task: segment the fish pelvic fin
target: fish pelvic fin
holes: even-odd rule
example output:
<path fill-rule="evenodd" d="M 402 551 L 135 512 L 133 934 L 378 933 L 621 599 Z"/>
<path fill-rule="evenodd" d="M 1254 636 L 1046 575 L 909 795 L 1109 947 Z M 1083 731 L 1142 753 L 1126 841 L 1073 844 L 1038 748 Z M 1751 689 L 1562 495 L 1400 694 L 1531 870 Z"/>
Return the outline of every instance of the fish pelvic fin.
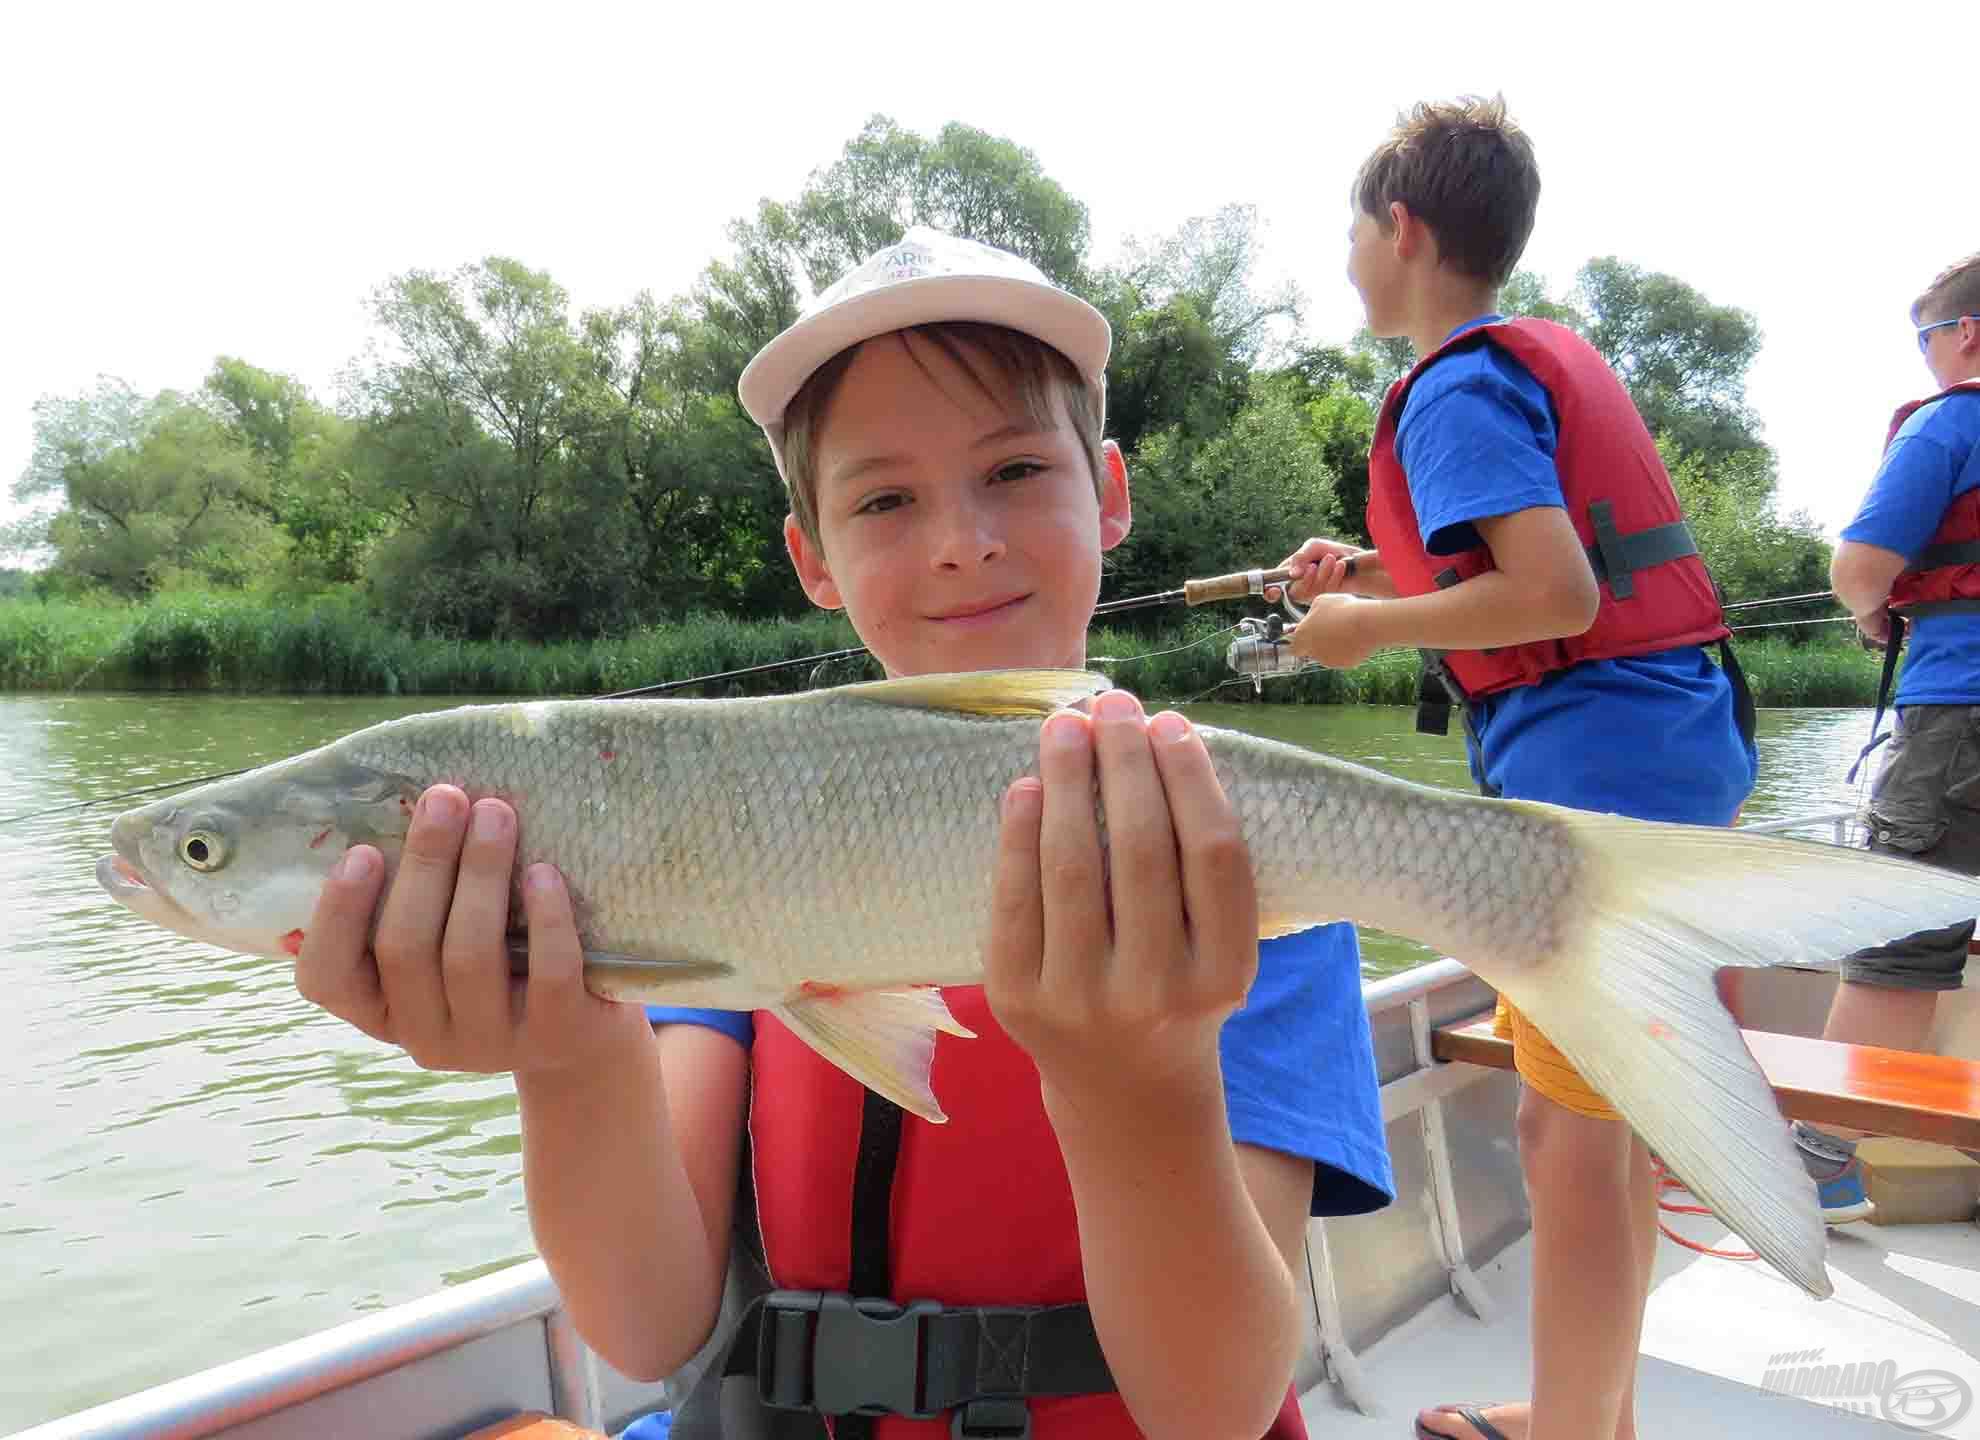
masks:
<path fill-rule="evenodd" d="M 1012 669 L 961 673 L 921 675 L 847 685 L 826 693 L 897 706 L 988 717 L 1042 716 L 1083 701 L 1111 687 L 1105 676 L 1082 670 Z"/>
<path fill-rule="evenodd" d="M 938 987 L 916 987 L 911 989 L 801 994 L 773 1008 L 799 1038 L 830 1063 L 905 1110 L 931 1123 L 946 1123 L 946 1117 L 931 1089 L 930 1076 L 937 1032 L 973 1039 L 975 1035 L 952 1016 Z"/>
<path fill-rule="evenodd" d="M 1574 902 L 1580 920 L 1556 952 L 1530 965 L 1495 965 L 1481 972 L 1508 995 L 1712 1211 L 1782 1273 L 1819 1297 L 1832 1292 L 1823 1263 L 1825 1238 L 1813 1187 L 1797 1157 L 1772 1092 L 1716 993 L 1715 974 L 1722 966 L 1803 963 L 1832 968 L 1850 952 L 1980 914 L 1980 882 L 1965 876 L 1858 850 L 1722 828 L 1650 823 L 1550 807 L 1543 807 L 1571 831 L 1582 866 Z"/>

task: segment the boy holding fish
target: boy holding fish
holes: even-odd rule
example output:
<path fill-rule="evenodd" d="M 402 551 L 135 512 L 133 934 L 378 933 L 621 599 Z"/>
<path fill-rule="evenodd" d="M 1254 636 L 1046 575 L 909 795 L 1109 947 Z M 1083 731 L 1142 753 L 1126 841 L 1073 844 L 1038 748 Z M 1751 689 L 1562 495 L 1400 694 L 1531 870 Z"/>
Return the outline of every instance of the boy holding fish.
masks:
<path fill-rule="evenodd" d="M 1297 1282 L 1308 1215 L 1375 1209 L 1392 1191 L 1352 927 L 1334 924 L 1262 944 L 1252 871 L 1233 811 L 1190 723 L 1113 691 L 1044 723 L 1036 773 L 1004 794 L 985 985 L 942 992 L 969 1039 L 942 1039 L 933 1060 L 949 1122 L 931 1125 L 869 1094 L 768 1012 L 651 1011 L 587 993 L 571 901 L 554 869 L 536 864 L 522 878 L 531 949 L 528 980 L 511 980 L 505 946 L 517 825 L 509 806 L 436 785 L 421 797 L 372 940 L 384 867 L 369 846 L 347 853 L 301 941 L 296 975 L 308 998 L 431 1068 L 515 1072 L 533 1233 L 582 1334 L 621 1371 L 653 1377 L 677 1371 L 705 1344 L 722 1308 L 743 1154 L 770 1283 L 811 1298 L 750 1307 L 731 1363 L 784 1410 L 762 1410 L 713 1372 L 682 1409 L 675 1433 L 822 1433 L 819 1413 L 871 1402 L 895 1413 L 837 1416 L 836 1435 L 954 1433 L 1304 1435 L 1291 1382 L 1300 1331 Z M 890 676 L 1082 664 L 1102 558 L 1131 525 L 1128 478 L 1117 449 L 1101 443 L 1109 335 L 1105 319 L 1014 255 L 918 228 L 851 271 L 753 360 L 739 387 L 791 491 L 787 549 L 813 602 L 842 609 Z M 935 1301 L 900 1375 L 884 1376 L 885 1310 L 847 1300 Z M 861 997 L 845 995 L 849 1054 L 861 1045 Z M 1022 1361 L 1002 1377 L 979 1368 L 999 1352 Z M 1108 819 L 1104 850 L 1091 803 L 1097 779 Z M 839 1345 L 855 1346 L 862 1364 L 834 1367 Z"/>
<path fill-rule="evenodd" d="M 1734 668 L 1714 666 L 1702 647 L 1729 634 L 1653 443 L 1624 389 L 1597 352 L 1566 327 L 1498 315 L 1497 292 L 1516 264 L 1533 226 L 1540 182 L 1530 142 L 1497 100 L 1419 105 L 1366 160 L 1354 184 L 1348 272 L 1376 336 L 1410 338 L 1420 360 L 1384 399 L 1373 441 L 1368 524 L 1375 550 L 1315 538 L 1290 557 L 1293 596 L 1312 605 L 1291 641 L 1296 655 L 1339 668 L 1359 664 L 1383 646 L 1421 647 L 1465 719 L 1472 770 L 1484 792 L 1660 821 L 1729 825 L 1756 779 L 1750 705 Z M 1650 1157 L 1643 1143 L 1538 1029 L 1501 997 L 1499 1023 L 1513 1038 L 1523 1086 L 1518 1125 L 1533 1220 L 1533 1384 L 1531 1404 L 1443 1405 L 1418 1414 L 1418 1435 L 1443 1440 L 1632 1440 L 1634 1375 L 1657 1231 Z"/>

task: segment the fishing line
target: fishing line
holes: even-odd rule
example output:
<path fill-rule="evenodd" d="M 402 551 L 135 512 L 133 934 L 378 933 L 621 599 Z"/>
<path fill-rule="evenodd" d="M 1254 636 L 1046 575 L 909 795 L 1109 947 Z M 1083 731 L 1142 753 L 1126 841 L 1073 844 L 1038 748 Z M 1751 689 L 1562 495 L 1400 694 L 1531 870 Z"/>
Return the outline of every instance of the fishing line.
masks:
<path fill-rule="evenodd" d="M 257 767 L 249 766 L 231 771 L 174 781 L 164 782 L 119 793 L 70 802 L 40 810 L 0 818 L 1 826 L 107 803 L 186 787 L 245 774 Z"/>
<path fill-rule="evenodd" d="M 1105 656 L 1089 657 L 1088 663 L 1098 665 L 1124 664 L 1183 652 L 1216 641 L 1234 633 L 1240 628 L 1234 624 L 1172 648 L 1122 657 L 1109 657 Z M 1219 682 L 1220 686 L 1229 682 Z M 1236 677 L 1241 680 L 1245 677 Z"/>

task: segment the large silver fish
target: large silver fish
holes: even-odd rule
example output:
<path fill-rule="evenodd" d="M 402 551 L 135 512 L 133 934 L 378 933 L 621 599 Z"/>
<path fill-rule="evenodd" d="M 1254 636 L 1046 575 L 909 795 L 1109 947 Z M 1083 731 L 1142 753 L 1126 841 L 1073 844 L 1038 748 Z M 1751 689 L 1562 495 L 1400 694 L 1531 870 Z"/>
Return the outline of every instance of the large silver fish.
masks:
<path fill-rule="evenodd" d="M 777 1013 L 825 1057 L 916 1114 L 942 1118 L 927 1081 L 937 1030 L 965 1036 L 931 986 L 980 981 L 1000 796 L 1011 781 L 1034 770 L 1042 717 L 1106 686 L 1087 672 L 1019 671 L 911 678 L 782 697 L 719 701 L 571 701 L 475 706 L 385 722 L 303 755 L 121 815 L 97 874 L 109 893 L 147 920 L 234 952 L 295 955 L 328 871 L 351 843 L 372 843 L 396 864 L 414 797 L 435 781 L 510 801 L 520 818 L 518 868 L 545 859 L 560 868 L 577 904 L 590 988 L 610 997 Z M 1980 882 L 1855 851 L 1716 829 L 1651 823 L 1433 790 L 1282 744 L 1206 728 L 1203 735 L 1251 850 L 1265 935 L 1346 918 L 1413 938 L 1463 960 L 1525 1011 L 1705 1203 L 1779 1269 L 1815 1294 L 1829 1294 L 1819 1210 L 1770 1091 L 1713 988 L 1717 967 L 1822 959 L 1980 913 Z"/>

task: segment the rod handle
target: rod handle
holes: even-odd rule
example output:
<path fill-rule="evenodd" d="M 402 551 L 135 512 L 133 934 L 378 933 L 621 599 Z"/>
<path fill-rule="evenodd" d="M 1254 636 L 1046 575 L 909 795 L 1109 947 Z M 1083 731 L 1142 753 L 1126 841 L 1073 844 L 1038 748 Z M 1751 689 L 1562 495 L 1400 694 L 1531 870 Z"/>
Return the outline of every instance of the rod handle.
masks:
<path fill-rule="evenodd" d="M 1284 583 L 1289 577 L 1289 572 L 1282 568 L 1268 570 L 1252 570 L 1203 579 L 1186 580 L 1183 588 L 1185 601 L 1189 606 L 1262 594 L 1266 585 Z"/>

